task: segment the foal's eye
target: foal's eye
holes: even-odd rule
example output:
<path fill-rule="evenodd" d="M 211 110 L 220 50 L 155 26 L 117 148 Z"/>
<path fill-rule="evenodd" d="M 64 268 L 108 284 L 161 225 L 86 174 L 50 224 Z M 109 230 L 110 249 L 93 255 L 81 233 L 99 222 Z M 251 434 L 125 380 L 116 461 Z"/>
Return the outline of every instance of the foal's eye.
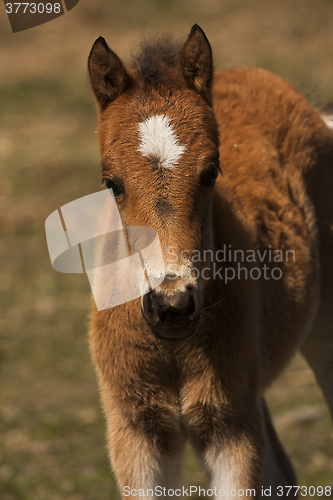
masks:
<path fill-rule="evenodd" d="M 105 185 L 108 189 L 112 189 L 114 196 L 117 197 L 121 195 L 124 191 L 123 185 L 119 182 L 116 182 L 111 179 L 107 177 L 103 177 L 103 184 L 101 185 Z"/>
<path fill-rule="evenodd" d="M 203 174 L 202 179 L 202 186 L 209 189 L 213 188 L 217 179 L 218 175 L 222 173 L 220 167 L 219 163 L 215 163 L 211 165 L 211 167 Z"/>

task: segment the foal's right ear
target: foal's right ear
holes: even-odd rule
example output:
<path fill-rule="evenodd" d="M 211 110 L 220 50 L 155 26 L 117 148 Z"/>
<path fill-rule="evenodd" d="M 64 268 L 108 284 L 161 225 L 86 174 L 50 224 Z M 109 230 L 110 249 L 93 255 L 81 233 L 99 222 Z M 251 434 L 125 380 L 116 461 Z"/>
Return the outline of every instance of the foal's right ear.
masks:
<path fill-rule="evenodd" d="M 119 96 L 128 86 L 130 82 L 130 78 L 126 71 L 122 62 L 118 56 L 113 52 L 111 51 L 103 37 L 99 37 L 93 45 L 88 58 L 88 67 L 90 80 L 93 92 L 102 111 L 111 102 Z"/>

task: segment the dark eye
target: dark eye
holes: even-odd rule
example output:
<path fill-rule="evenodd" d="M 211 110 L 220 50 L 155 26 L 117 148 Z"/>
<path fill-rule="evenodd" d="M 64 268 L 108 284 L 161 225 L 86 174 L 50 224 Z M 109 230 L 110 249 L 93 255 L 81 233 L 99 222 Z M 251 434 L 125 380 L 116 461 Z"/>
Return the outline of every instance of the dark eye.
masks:
<path fill-rule="evenodd" d="M 124 190 L 123 186 L 121 182 L 116 182 L 108 177 L 103 177 L 103 184 L 101 185 L 105 185 L 108 189 L 112 189 L 114 196 L 117 197 L 121 195 L 124 191 Z"/>
<path fill-rule="evenodd" d="M 209 169 L 202 175 L 202 181 L 201 179 L 202 185 L 205 189 L 206 188 L 210 189 L 214 187 L 218 175 L 222 173 L 220 167 L 219 163 L 213 163 Z"/>

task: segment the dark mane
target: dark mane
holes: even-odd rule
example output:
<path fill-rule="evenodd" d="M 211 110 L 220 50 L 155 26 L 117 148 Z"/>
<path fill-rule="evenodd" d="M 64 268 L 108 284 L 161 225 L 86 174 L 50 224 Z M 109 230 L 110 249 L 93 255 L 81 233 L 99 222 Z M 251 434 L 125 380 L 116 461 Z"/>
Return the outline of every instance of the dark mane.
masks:
<path fill-rule="evenodd" d="M 162 81 L 166 79 L 168 73 L 175 67 L 178 57 L 180 44 L 168 35 L 163 36 L 163 37 L 144 39 L 137 50 L 132 57 L 132 67 L 143 81 L 152 83 Z"/>

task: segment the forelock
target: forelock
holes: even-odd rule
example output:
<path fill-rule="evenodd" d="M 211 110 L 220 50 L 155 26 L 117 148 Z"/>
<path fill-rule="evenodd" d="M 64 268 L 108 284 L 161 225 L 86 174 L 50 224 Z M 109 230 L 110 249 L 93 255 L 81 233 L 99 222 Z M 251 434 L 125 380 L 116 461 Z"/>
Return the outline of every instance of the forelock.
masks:
<path fill-rule="evenodd" d="M 137 73 L 143 82 L 161 82 L 165 81 L 169 73 L 175 68 L 178 58 L 180 44 L 168 35 L 150 38 L 142 41 L 138 49 L 132 57 L 132 67 Z"/>

